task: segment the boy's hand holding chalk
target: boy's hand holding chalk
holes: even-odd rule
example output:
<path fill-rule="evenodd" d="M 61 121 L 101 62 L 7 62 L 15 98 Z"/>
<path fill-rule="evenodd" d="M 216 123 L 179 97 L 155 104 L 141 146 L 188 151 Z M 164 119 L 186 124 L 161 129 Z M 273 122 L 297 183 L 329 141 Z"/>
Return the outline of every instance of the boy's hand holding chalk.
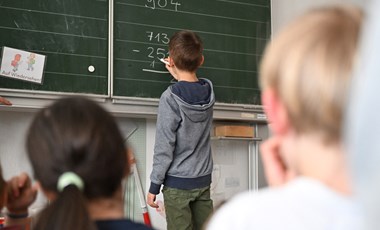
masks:
<path fill-rule="evenodd" d="M 167 60 L 163 58 L 160 58 L 162 59 L 158 59 L 165 64 L 165 67 L 174 78 L 177 79 L 177 73 L 175 68 L 174 67 L 173 69 L 174 65 L 170 65 L 170 62 Z"/>
<path fill-rule="evenodd" d="M 167 65 L 170 65 L 170 63 L 166 60 L 163 58 L 161 58 L 160 61 Z"/>

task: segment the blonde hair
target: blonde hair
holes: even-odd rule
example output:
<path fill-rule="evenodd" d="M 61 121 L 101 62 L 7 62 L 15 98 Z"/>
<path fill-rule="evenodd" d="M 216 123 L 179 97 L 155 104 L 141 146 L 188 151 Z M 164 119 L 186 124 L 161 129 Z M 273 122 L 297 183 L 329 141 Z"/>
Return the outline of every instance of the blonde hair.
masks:
<path fill-rule="evenodd" d="M 357 51 L 357 47 L 363 15 L 362 11 L 358 8 L 350 6 L 335 6 L 335 7 L 316 9 L 309 12 L 299 18 L 283 30 L 266 48 L 261 66 L 260 83 L 263 91 L 269 88 L 273 89 L 286 107 L 291 124 L 298 133 L 307 133 L 314 132 L 321 133 L 324 139 L 331 141 L 339 141 L 341 134 L 341 124 L 353 67 Z"/>

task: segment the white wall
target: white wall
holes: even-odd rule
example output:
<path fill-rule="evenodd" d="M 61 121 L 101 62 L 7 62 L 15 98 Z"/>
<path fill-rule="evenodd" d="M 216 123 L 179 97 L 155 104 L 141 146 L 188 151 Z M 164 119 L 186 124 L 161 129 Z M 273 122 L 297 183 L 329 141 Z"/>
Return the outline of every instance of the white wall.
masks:
<path fill-rule="evenodd" d="M 367 5 L 368 0 L 271 0 L 272 10 L 271 14 L 272 16 L 272 30 L 273 34 L 278 33 L 281 29 L 281 28 L 306 10 L 315 7 L 319 7 L 334 4 L 352 4 L 364 7 Z"/>
<path fill-rule="evenodd" d="M 25 139 L 27 130 L 32 119 L 35 113 L 29 112 L 20 112 L 0 111 L 0 160 L 3 172 L 4 177 L 6 180 L 22 172 L 26 172 L 30 175 L 32 175 L 32 171 L 31 166 L 27 157 L 25 149 Z M 40 193 L 39 194 L 37 200 L 30 211 L 33 213 L 43 207 L 46 201 Z"/>
<path fill-rule="evenodd" d="M 152 169 L 153 161 L 154 141 L 155 141 L 156 120 L 150 119 L 148 119 L 146 125 L 146 156 L 146 173 L 147 177 L 146 182 L 146 189 L 148 190 L 150 186 L 150 181 L 149 177 L 151 173 Z M 165 230 L 166 228 L 166 223 L 165 216 L 163 212 L 157 212 L 156 209 L 152 208 L 148 205 L 148 209 L 153 227 L 158 230 Z M 161 193 L 157 195 L 156 200 L 157 201 L 163 202 L 163 197 L 162 193 Z"/>

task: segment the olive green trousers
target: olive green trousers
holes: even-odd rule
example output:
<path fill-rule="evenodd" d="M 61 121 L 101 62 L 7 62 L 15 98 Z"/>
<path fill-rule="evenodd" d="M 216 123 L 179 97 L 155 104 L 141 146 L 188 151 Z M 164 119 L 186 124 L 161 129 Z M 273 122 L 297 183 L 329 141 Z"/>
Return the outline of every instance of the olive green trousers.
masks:
<path fill-rule="evenodd" d="M 162 191 L 164 196 L 164 201 L 166 216 L 167 226 L 167 230 L 201 230 L 203 226 L 213 210 L 213 203 L 210 197 L 210 186 L 203 188 L 199 189 L 185 190 L 170 188 L 165 186 Z"/>

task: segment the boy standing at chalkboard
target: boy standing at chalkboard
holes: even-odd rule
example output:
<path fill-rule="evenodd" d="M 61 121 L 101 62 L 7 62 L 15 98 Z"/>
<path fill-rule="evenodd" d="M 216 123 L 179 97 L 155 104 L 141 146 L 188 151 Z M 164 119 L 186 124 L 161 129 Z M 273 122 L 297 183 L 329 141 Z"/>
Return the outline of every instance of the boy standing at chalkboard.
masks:
<path fill-rule="evenodd" d="M 212 202 L 210 195 L 211 174 L 213 167 L 210 140 L 210 131 L 212 123 L 214 99 L 214 94 L 211 81 L 203 78 L 198 79 L 196 71 L 203 63 L 204 59 L 202 42 L 198 35 L 190 31 L 181 31 L 174 34 L 169 43 L 169 51 L 170 55 L 167 59 L 166 67 L 171 74 L 178 82 L 168 87 L 161 96 L 159 103 L 153 164 L 153 169 L 150 177 L 151 184 L 147 198 L 147 203 L 154 208 L 158 208 L 155 199 L 163 183 L 164 186 L 162 190 L 164 196 L 167 226 L 167 230 L 194 229 L 200 229 L 212 211 Z"/>

